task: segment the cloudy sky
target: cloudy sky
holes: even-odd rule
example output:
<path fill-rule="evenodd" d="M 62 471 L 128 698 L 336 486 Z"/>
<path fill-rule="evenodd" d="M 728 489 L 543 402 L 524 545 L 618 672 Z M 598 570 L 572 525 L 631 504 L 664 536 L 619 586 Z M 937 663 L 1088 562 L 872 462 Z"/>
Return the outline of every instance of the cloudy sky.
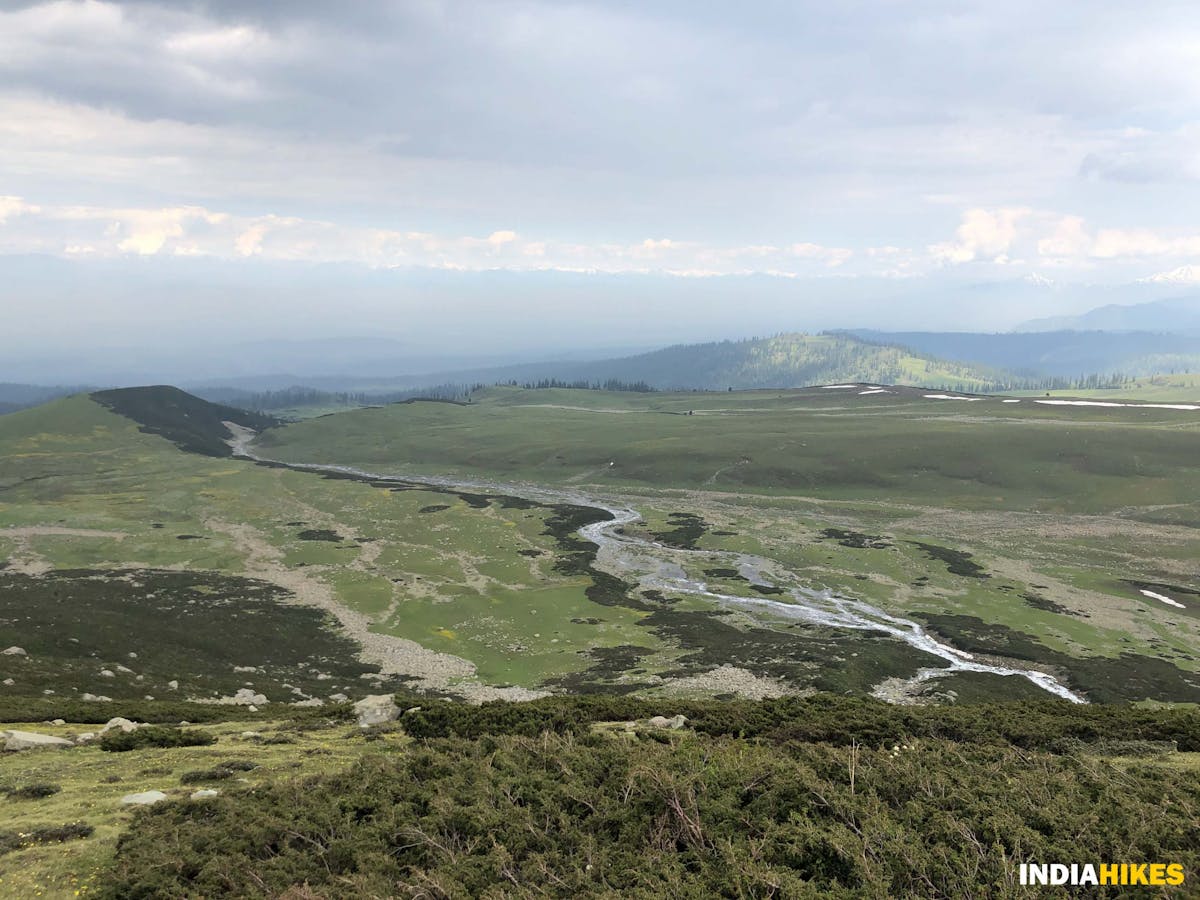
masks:
<path fill-rule="evenodd" d="M 41 3 L 0 2 L 0 276 L 5 318 L 29 340 L 69 340 L 76 321 L 92 336 L 152 321 L 158 333 L 237 313 L 255 334 L 297 309 L 295 336 L 365 331 L 328 310 L 331 299 L 381 332 L 418 334 L 432 295 L 440 321 L 519 312 L 527 295 L 568 326 L 574 315 L 592 332 L 600 320 L 573 307 L 634 296 L 639 329 L 608 321 L 609 344 L 663 339 L 695 301 L 709 311 L 698 331 L 753 329 L 865 324 L 929 327 L 957 310 L 965 326 L 1008 327 L 1026 317 L 1087 307 L 1082 287 L 1185 284 L 1200 277 L 1200 175 L 1200 3 L 1098 0 L 762 2 L 528 2 L 451 0 L 130 2 L 59 0 Z M 981 284 L 1009 300 L 963 312 L 961 297 Z M 295 297 L 315 265 L 325 292 Z M 433 295 L 412 286 L 444 272 Z"/>

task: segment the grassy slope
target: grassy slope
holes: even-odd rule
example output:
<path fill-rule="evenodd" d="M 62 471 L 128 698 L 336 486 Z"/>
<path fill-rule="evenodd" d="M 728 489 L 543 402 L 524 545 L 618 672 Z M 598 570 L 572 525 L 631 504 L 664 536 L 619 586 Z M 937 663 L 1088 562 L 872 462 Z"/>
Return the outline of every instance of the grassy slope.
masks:
<path fill-rule="evenodd" d="M 956 508 L 1096 512 L 1132 506 L 1200 503 L 1200 458 L 1194 451 L 1200 417 L 1167 410 L 1057 409 L 990 398 L 972 402 L 925 399 L 919 390 L 859 397 L 856 391 L 814 389 L 790 392 L 640 394 L 494 388 L 480 393 L 473 405 L 411 404 L 345 413 L 269 432 L 261 442 L 265 450 L 284 459 L 352 463 L 381 469 L 478 475 L 554 483 L 582 480 L 613 485 L 790 493 L 846 500 L 885 496 L 895 502 L 929 503 Z"/>
<path fill-rule="evenodd" d="M 1128 579 L 1193 589 L 1198 552 L 1193 415 L 1172 411 L 1060 409 L 1023 404 L 927 400 L 917 391 L 861 396 L 855 391 L 646 394 L 495 389 L 471 405 L 416 403 L 347 413 L 268 432 L 265 451 L 289 458 L 599 486 L 606 491 L 639 491 L 648 532 L 670 532 L 669 512 L 695 513 L 705 521 L 696 546 L 758 553 L 787 563 L 803 586 L 833 588 L 907 614 L 962 616 L 1035 636 L 1034 659 L 1059 666 L 1059 657 L 1133 652 L 1194 670 L 1198 640 L 1196 609 L 1176 610 L 1142 597 Z M 376 628 L 473 662 L 485 683 L 531 686 L 596 667 L 580 650 L 638 648 L 625 667 L 662 671 L 676 664 L 681 623 L 643 627 L 644 610 L 598 605 L 584 595 L 589 576 L 558 569 L 544 509 L 473 507 L 455 496 L 423 491 L 397 493 L 361 484 L 185 454 L 84 398 L 74 398 L 0 421 L 0 450 L 7 460 L 0 523 L 22 529 L 61 525 L 114 534 L 74 535 L 0 531 L 0 550 L 19 562 L 65 566 L 173 565 L 236 573 L 257 568 L 242 532 L 276 551 L 288 576 L 376 620 Z M 713 631 L 699 636 L 699 665 L 743 657 Z M 1006 650 L 969 618 L 940 621 L 947 635 Z M 973 552 L 987 578 L 963 577 L 938 557 L 944 550 Z M 1165 682 L 1129 682 L 1135 696 L 1184 697 Z M 752 596 L 747 583 L 707 572 L 701 559 L 690 574 Z M 886 536 L 879 547 L 827 536 L 830 527 Z M 1087 686 L 1107 693 L 1119 678 L 1112 672 L 1087 675 Z M 863 658 L 861 648 L 827 647 L 833 658 Z M 334 530 L 336 541 L 304 540 L 303 531 Z M 674 609 L 681 616 L 695 610 L 686 600 Z"/>
<path fill-rule="evenodd" d="M 649 532 L 669 531 L 668 512 L 698 513 L 708 524 L 697 546 L 757 553 L 788 563 L 812 587 L 831 587 L 905 613 L 963 615 L 1034 636 L 1039 644 L 1070 655 L 1141 653 L 1193 671 L 1200 642 L 1198 609 L 1176 610 L 1141 596 L 1131 579 L 1197 590 L 1193 561 L 1200 552 L 1200 458 L 1194 454 L 1199 418 L 1180 411 L 1044 407 L 989 398 L 975 402 L 925 399 L 921 391 L 859 396 L 857 390 L 644 395 L 582 391 L 491 389 L 469 406 L 416 404 L 353 412 L 272 432 L 263 438 L 265 452 L 296 460 L 349 462 L 380 471 L 442 472 L 577 485 L 608 492 L 635 492 Z M 987 578 L 963 578 L 919 546 L 927 544 L 974 553 Z M 887 536 L 884 547 L 853 547 L 823 534 L 831 526 Z M 952 636 L 974 624 L 942 622 Z M 720 582 L 734 593 L 750 593 L 744 583 Z"/>
<path fill-rule="evenodd" d="M 630 382 L 643 381 L 660 388 L 684 387 L 704 389 L 783 387 L 846 380 L 873 380 L 893 383 L 944 386 L 962 389 L 985 389 L 1008 377 L 1002 371 L 935 358 L 906 349 L 866 343 L 848 335 L 788 333 L 767 338 L 676 346 L 632 357 L 563 368 L 562 377 L 600 380 L 615 378 Z"/>
<path fill-rule="evenodd" d="M 55 567 L 183 567 L 229 573 L 265 574 L 246 539 L 272 547 L 290 576 L 312 591 L 331 590 L 338 601 L 378 620 L 377 629 L 418 641 L 433 650 L 470 658 L 484 683 L 536 685 L 541 680 L 581 670 L 589 664 L 575 650 L 633 643 L 661 645 L 635 625 L 635 614 L 598 607 L 584 596 L 589 577 L 555 572 L 555 540 L 545 534 L 551 510 L 492 507 L 478 511 L 456 496 L 426 491 L 393 492 L 362 484 L 185 453 L 84 397 L 76 397 L 0 419 L 0 456 L 6 461 L 0 493 L 0 560 Z M 300 535 L 307 530 L 334 530 L 340 541 L 305 540 Z M 529 626 L 548 610 L 558 610 L 562 620 L 544 628 Z M 594 626 L 571 623 L 600 613 L 606 621 Z M 57 526 L 96 534 L 45 534 Z M 18 658 L 0 656 L 0 667 L 18 666 Z M 90 692 L 112 695 L 99 679 Z M 520 655 L 508 651 L 517 642 L 526 648 Z M 2 691 L 30 690 L 28 682 Z M 346 685 L 331 681 L 329 693 Z"/>

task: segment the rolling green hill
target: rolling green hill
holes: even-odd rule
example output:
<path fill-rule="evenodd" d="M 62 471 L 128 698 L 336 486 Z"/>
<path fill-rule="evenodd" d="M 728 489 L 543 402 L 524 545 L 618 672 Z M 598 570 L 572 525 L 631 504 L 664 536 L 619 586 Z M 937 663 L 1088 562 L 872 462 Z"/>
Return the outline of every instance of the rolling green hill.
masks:
<path fill-rule="evenodd" d="M 865 342 L 847 334 L 816 334 L 791 333 L 762 338 L 675 346 L 635 356 L 589 363 L 526 366 L 486 373 L 465 373 L 461 381 L 552 378 L 567 380 L 643 382 L 660 389 L 682 388 L 706 390 L 784 388 L 844 381 L 926 386 L 964 390 L 987 390 L 1013 382 L 1014 377 L 1000 369 L 943 360 L 911 350 Z"/>

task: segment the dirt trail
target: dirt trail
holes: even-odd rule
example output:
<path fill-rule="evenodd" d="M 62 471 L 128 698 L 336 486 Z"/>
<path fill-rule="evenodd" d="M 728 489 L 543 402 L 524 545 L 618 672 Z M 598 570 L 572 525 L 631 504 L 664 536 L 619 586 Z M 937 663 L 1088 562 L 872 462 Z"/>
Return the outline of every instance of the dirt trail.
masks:
<path fill-rule="evenodd" d="M 413 641 L 370 631 L 372 619 L 340 603 L 328 584 L 302 570 L 287 567 L 282 560 L 282 552 L 268 541 L 251 525 L 208 519 L 203 524 L 212 531 L 226 535 L 246 554 L 246 574 L 278 585 L 288 590 L 296 603 L 321 609 L 333 615 L 347 634 L 362 647 L 360 658 L 365 662 L 379 666 L 384 673 L 406 675 L 417 679 L 421 687 L 436 690 L 451 690 L 477 702 L 494 699 L 527 699 L 541 694 L 517 688 L 501 689 L 469 681 L 477 675 L 474 664 L 462 658 L 430 650 Z"/>

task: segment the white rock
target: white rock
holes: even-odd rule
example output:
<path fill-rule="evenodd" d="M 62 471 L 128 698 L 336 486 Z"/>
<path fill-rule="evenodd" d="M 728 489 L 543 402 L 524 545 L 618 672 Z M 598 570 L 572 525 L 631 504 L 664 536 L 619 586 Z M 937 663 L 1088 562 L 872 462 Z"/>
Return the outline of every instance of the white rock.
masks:
<path fill-rule="evenodd" d="M 666 717 L 661 715 L 657 715 L 648 720 L 648 724 L 657 728 L 666 728 L 670 726 L 671 720 Z"/>
<path fill-rule="evenodd" d="M 75 740 L 76 745 L 81 745 L 95 740 L 97 736 L 95 732 L 86 732 L 77 736 Z"/>
<path fill-rule="evenodd" d="M 10 678 L 6 678 L 3 682 L 4 685 L 9 686 L 13 686 L 15 683 L 14 679 Z"/>
<path fill-rule="evenodd" d="M 336 693 L 329 696 L 330 701 L 337 702 L 346 702 L 349 698 L 346 694 L 342 693 Z"/>
<path fill-rule="evenodd" d="M 176 690 L 179 688 L 179 684 L 178 680 L 172 680 L 167 683 L 168 688 L 172 690 Z"/>
<path fill-rule="evenodd" d="M 683 728 L 689 719 L 683 715 L 676 715 L 670 720 L 669 727 L 677 730 Z"/>
<path fill-rule="evenodd" d="M 136 723 L 123 717 L 114 717 L 108 721 L 99 733 L 103 734 L 115 729 L 119 729 L 122 732 L 126 733 L 131 732 L 140 727 L 139 723 Z"/>
<path fill-rule="evenodd" d="M 49 723 L 56 726 L 62 726 L 66 724 L 65 720 L 60 718 L 56 718 Z"/>
<path fill-rule="evenodd" d="M 114 678 L 116 677 L 114 672 L 108 669 L 102 669 L 99 673 L 100 677 L 110 678 Z"/>
<path fill-rule="evenodd" d="M 324 705 L 324 701 L 319 698 L 310 698 L 300 701 L 295 701 L 290 705 L 297 707 L 319 707 Z"/>
<path fill-rule="evenodd" d="M 27 656 L 27 652 L 22 648 L 18 646 L 11 646 L 0 652 L 0 655 L 17 656 Z"/>
<path fill-rule="evenodd" d="M 37 749 L 61 749 L 73 746 L 72 742 L 63 738 L 32 732 L 11 730 L 0 733 L 5 739 L 5 751 L 17 751 Z"/>
<path fill-rule="evenodd" d="M 120 803 L 126 805 L 150 805 L 167 799 L 167 795 L 161 791 L 155 790 L 125 795 L 121 798 Z"/>
<path fill-rule="evenodd" d="M 258 707 L 254 705 L 250 705 L 247 707 L 248 711 L 254 712 L 258 712 Z"/>
<path fill-rule="evenodd" d="M 133 659 L 137 659 L 139 655 L 135 652 L 129 652 L 128 654 L 128 658 Z"/>
<path fill-rule="evenodd" d="M 190 795 L 190 799 L 195 800 L 204 799 L 218 796 L 220 792 L 215 789 L 201 789 L 194 792 Z"/>
<path fill-rule="evenodd" d="M 256 731 L 245 731 L 241 733 L 241 739 L 252 740 L 261 738 L 261 733 Z"/>
<path fill-rule="evenodd" d="M 116 665 L 115 668 L 116 670 L 125 674 L 133 674 L 133 670 L 130 669 L 122 665 Z"/>
<path fill-rule="evenodd" d="M 85 701 L 104 702 L 111 702 L 112 698 L 104 695 L 97 695 L 85 692 L 85 693 L 81 695 L 81 700 Z"/>
<path fill-rule="evenodd" d="M 255 693 L 251 688 L 242 688 L 237 690 L 233 696 L 225 701 L 234 705 L 255 706 L 265 705 L 269 702 L 265 695 L 259 693 Z"/>
<path fill-rule="evenodd" d="M 365 728 L 395 720 L 399 717 L 400 711 L 394 701 L 394 695 L 390 694 L 383 695 L 370 695 L 355 703 L 354 708 L 357 715 L 359 726 Z"/>

